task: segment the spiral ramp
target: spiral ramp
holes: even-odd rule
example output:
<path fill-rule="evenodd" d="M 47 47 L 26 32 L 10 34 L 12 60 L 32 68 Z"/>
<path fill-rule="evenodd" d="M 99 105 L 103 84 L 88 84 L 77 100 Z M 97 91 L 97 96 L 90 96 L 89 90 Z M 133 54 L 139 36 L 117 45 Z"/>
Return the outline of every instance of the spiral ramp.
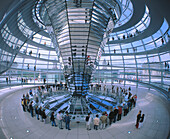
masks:
<path fill-rule="evenodd" d="M 92 36 L 98 41 L 90 42 L 88 38 L 90 46 L 85 51 L 85 57 L 83 61 L 74 59 L 74 49 L 71 44 L 65 48 L 62 48 L 62 44 L 68 40 L 62 39 L 58 41 L 57 35 L 61 35 L 61 37 L 66 37 L 59 33 L 66 33 L 61 31 L 53 36 L 49 33 L 49 24 L 54 28 L 53 22 L 57 19 L 52 19 L 52 12 L 50 18 L 50 1 L 52 4 L 55 0 L 40 1 L 33 0 L 13 1 L 10 0 L 2 3 L 5 7 L 2 8 L 1 16 L 0 29 L 0 87 L 3 88 L 21 85 L 43 85 L 43 79 L 45 78 L 50 86 L 57 80 L 58 84 L 60 81 L 71 84 L 69 90 L 59 95 L 48 97 L 44 105 L 48 106 L 47 115 L 50 111 L 69 110 L 74 115 L 80 114 L 85 115 L 89 112 L 96 113 L 100 113 L 108 110 L 117 104 L 116 99 L 103 93 L 101 98 L 96 93 L 90 92 L 89 84 L 99 84 L 104 83 L 127 86 L 132 85 L 138 87 L 146 87 L 154 89 L 162 94 L 169 101 L 169 94 L 168 90 L 170 83 L 170 42 L 169 44 L 170 36 L 169 23 L 170 21 L 168 13 L 169 12 L 167 1 L 163 0 L 162 3 L 158 1 L 132 0 L 114 0 L 118 4 L 120 9 L 114 22 L 112 27 L 103 26 L 102 21 L 106 22 L 107 17 L 114 18 L 115 15 L 107 9 L 109 4 L 104 5 L 106 12 L 105 17 L 99 14 L 97 15 L 102 19 L 94 18 L 94 20 L 100 28 L 86 31 L 87 33 L 94 32 L 88 36 Z M 90 0 L 86 1 L 82 0 L 62 0 L 64 9 L 67 3 L 67 8 L 74 6 L 79 9 L 84 6 L 88 8 L 88 3 L 95 5 L 96 3 L 96 8 L 101 8 L 101 0 Z M 84 93 L 86 97 L 78 98 L 73 95 L 78 93 L 85 89 Z M 86 65 L 86 56 L 90 55 L 91 65 Z M 76 22 L 73 30 L 88 27 L 80 26 Z M 82 48 L 76 48 L 77 55 L 82 55 Z M 80 42 L 80 44 L 85 46 L 89 43 Z M 71 57 L 71 67 L 69 64 L 68 57 Z M 83 74 L 74 74 L 79 72 L 83 70 Z M 56 20 L 60 23 L 60 19 L 65 18 L 61 17 Z M 89 18 L 87 22 L 91 22 L 92 18 Z M 73 38 L 70 34 L 69 41 Z M 66 21 L 71 20 L 67 16 Z M 99 33 L 103 30 L 103 35 Z M 86 12 L 90 15 L 91 11 Z M 93 48 L 93 45 L 99 47 Z M 156 9 L 160 8 L 160 12 Z M 82 87 L 76 84 L 81 84 Z M 78 92 L 74 93 L 75 89 Z M 8 77 L 8 84 L 6 80 Z M 47 12 L 44 11 L 45 7 Z M 74 46 L 78 43 L 73 44 Z"/>

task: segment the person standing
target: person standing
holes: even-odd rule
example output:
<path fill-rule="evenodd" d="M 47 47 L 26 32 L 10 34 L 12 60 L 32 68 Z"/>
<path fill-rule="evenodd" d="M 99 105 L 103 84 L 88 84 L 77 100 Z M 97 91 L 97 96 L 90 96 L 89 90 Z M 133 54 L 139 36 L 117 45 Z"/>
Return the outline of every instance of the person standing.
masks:
<path fill-rule="evenodd" d="M 35 112 L 37 119 L 38 121 L 39 119 L 39 115 L 38 106 L 35 107 Z"/>
<path fill-rule="evenodd" d="M 105 129 L 107 122 L 107 115 L 106 117 L 105 112 L 103 112 L 101 118 L 100 116 L 101 124 L 101 129 Z"/>
<path fill-rule="evenodd" d="M 44 85 L 46 83 L 46 79 L 44 77 Z"/>
<path fill-rule="evenodd" d="M 115 123 L 116 121 L 117 116 L 118 112 L 118 110 L 115 106 L 114 108 L 114 112 L 113 110 L 114 114 L 113 122 Z"/>
<path fill-rule="evenodd" d="M 52 112 L 51 115 L 50 119 L 51 121 L 52 126 L 53 126 L 57 127 L 54 116 L 54 112 Z"/>
<path fill-rule="evenodd" d="M 97 130 L 98 130 L 100 119 L 98 118 L 99 116 L 97 113 L 96 118 L 94 118 L 94 129 Z"/>
<path fill-rule="evenodd" d="M 133 106 L 134 108 L 135 106 L 135 101 L 133 96 L 130 100 L 131 100 L 132 105 L 131 110 Z"/>
<path fill-rule="evenodd" d="M 161 41 L 163 46 L 164 44 L 164 40 L 162 36 Z"/>
<path fill-rule="evenodd" d="M 109 115 L 109 125 L 111 125 L 113 121 L 114 117 L 114 113 L 112 109 L 111 108 Z"/>
<path fill-rule="evenodd" d="M 141 113 L 142 111 L 140 109 L 137 115 L 136 126 L 135 124 L 136 128 L 138 128 L 140 119 L 141 117 Z"/>
<path fill-rule="evenodd" d="M 129 86 L 128 90 L 131 91 L 131 87 Z"/>
<path fill-rule="evenodd" d="M 118 106 L 118 117 L 117 121 L 121 120 L 122 112 L 122 107 L 120 106 Z"/>
<path fill-rule="evenodd" d="M 93 84 L 91 84 L 91 92 L 93 89 Z"/>
<path fill-rule="evenodd" d="M 28 63 L 27 68 L 29 71 L 29 65 Z"/>
<path fill-rule="evenodd" d="M 139 122 L 139 127 L 137 128 L 141 128 L 143 125 L 145 114 L 142 114 L 142 115 Z"/>
<path fill-rule="evenodd" d="M 29 106 L 30 100 L 31 99 L 26 99 L 26 107 L 28 112 L 30 112 Z"/>
<path fill-rule="evenodd" d="M 8 77 L 6 77 L 6 82 L 8 85 Z"/>
<path fill-rule="evenodd" d="M 44 121 L 44 123 L 46 123 L 46 119 L 47 117 L 45 111 L 45 109 L 43 109 L 42 114 L 42 118 Z"/>
<path fill-rule="evenodd" d="M 59 111 L 59 114 L 58 112 L 57 117 L 59 129 L 63 129 L 62 126 L 62 121 L 63 119 L 61 111 Z"/>
<path fill-rule="evenodd" d="M 70 117 L 67 111 L 66 114 L 65 119 L 66 129 L 71 130 L 70 127 Z"/>
<path fill-rule="evenodd" d="M 128 100 L 127 104 L 128 106 L 128 113 L 131 109 L 132 105 L 131 100 Z"/>
<path fill-rule="evenodd" d="M 114 85 L 112 85 L 112 93 L 114 93 Z"/>
<path fill-rule="evenodd" d="M 34 71 L 36 71 L 36 64 L 34 67 Z"/>
<path fill-rule="evenodd" d="M 133 97 L 134 101 L 133 104 L 135 108 L 136 105 L 137 97 L 136 93 Z"/>
<path fill-rule="evenodd" d="M 23 95 L 24 103 L 25 111 L 28 111 L 27 100 L 25 97 L 25 95 Z"/>
<path fill-rule="evenodd" d="M 41 118 L 42 123 L 43 122 L 42 113 L 42 107 L 40 106 L 38 110 L 38 112 Z"/>
<path fill-rule="evenodd" d="M 128 99 L 130 99 L 132 95 L 132 94 L 129 90 Z"/>
<path fill-rule="evenodd" d="M 21 99 L 21 104 L 23 108 L 24 113 L 26 110 L 25 111 L 24 99 Z"/>
<path fill-rule="evenodd" d="M 92 120 L 90 116 L 90 114 L 89 112 L 87 117 L 86 115 L 86 126 L 87 130 L 91 130 L 90 123 L 91 125 L 91 120 Z"/>
<path fill-rule="evenodd" d="M 26 97 L 26 99 L 29 99 L 29 94 L 27 92 Z"/>
<path fill-rule="evenodd" d="M 114 48 L 114 53 L 115 55 L 116 51 Z"/>
<path fill-rule="evenodd" d="M 32 105 L 33 101 L 32 100 L 29 106 L 29 108 L 32 118 L 33 116 L 33 106 Z"/>
<path fill-rule="evenodd" d="M 32 96 L 32 89 L 29 90 L 29 95 Z"/>
<path fill-rule="evenodd" d="M 128 112 L 128 105 L 127 104 L 123 104 L 124 116 L 126 116 Z"/>
<path fill-rule="evenodd" d="M 105 114 L 107 118 L 108 119 L 108 115 L 106 111 L 105 110 Z M 106 122 L 105 128 L 106 128 L 108 124 L 108 120 Z"/>
<path fill-rule="evenodd" d="M 39 101 L 37 93 L 35 97 L 35 102 L 38 103 Z"/>

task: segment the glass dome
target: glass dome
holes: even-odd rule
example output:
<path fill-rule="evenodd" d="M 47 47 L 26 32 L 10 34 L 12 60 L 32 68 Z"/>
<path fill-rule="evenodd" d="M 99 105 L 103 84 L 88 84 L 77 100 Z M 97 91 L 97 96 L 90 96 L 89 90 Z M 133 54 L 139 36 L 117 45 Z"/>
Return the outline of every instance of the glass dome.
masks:
<path fill-rule="evenodd" d="M 142 4 L 138 12 L 139 3 L 128 0 L 88 0 L 85 2 L 80 0 L 76 1 L 64 0 L 49 0 L 45 1 L 41 0 L 37 1 L 29 0 L 31 1 L 21 1 L 12 8 L 5 15 L 0 23 L 0 74 L 0 88 L 19 85 L 44 85 L 44 78 L 47 84 L 59 84 L 61 82 L 69 86 L 68 91 L 74 94 L 75 91 L 79 92 L 85 91 L 90 96 L 89 101 L 94 106 L 97 104 L 93 103 L 103 99 L 98 97 L 94 94 L 88 91 L 91 84 L 94 85 L 103 83 L 142 86 L 157 89 L 168 98 L 168 90 L 170 82 L 170 72 L 169 67 L 170 57 L 169 46 L 170 35 L 169 24 L 165 17 L 159 16 L 152 12 L 148 5 Z M 105 98 L 106 103 L 108 107 L 110 102 Z"/>

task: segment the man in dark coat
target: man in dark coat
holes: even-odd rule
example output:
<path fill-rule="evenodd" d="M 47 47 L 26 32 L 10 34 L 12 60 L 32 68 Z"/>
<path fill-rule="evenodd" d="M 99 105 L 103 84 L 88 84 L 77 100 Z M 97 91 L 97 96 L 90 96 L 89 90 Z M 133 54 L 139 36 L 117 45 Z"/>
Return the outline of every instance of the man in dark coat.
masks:
<path fill-rule="evenodd" d="M 109 124 L 111 125 L 113 121 L 114 117 L 114 113 L 112 109 L 111 108 L 109 115 Z"/>
<path fill-rule="evenodd" d="M 50 119 L 53 127 L 54 125 L 56 127 L 57 126 L 55 120 L 54 116 L 54 112 L 52 112 L 51 115 Z"/>
<path fill-rule="evenodd" d="M 32 118 L 33 116 L 33 106 L 32 105 L 33 101 L 32 100 L 29 106 L 29 108 Z"/>
<path fill-rule="evenodd" d="M 38 112 L 40 116 L 42 122 L 43 122 L 42 113 L 42 107 L 40 106 L 38 110 Z"/>
<path fill-rule="evenodd" d="M 136 126 L 135 124 L 136 128 L 138 128 L 140 119 L 141 117 L 141 113 L 142 111 L 140 109 L 137 115 Z"/>
<path fill-rule="evenodd" d="M 66 114 L 65 119 L 66 129 L 71 130 L 70 127 L 70 117 L 67 111 Z"/>
<path fill-rule="evenodd" d="M 38 106 L 35 107 L 35 112 L 37 119 L 38 121 L 39 119 L 39 113 L 38 109 L 39 111 Z"/>
<path fill-rule="evenodd" d="M 46 118 L 47 118 L 45 113 L 45 109 L 43 109 L 42 114 L 42 118 L 45 122 L 46 124 Z"/>
<path fill-rule="evenodd" d="M 114 109 L 114 116 L 113 121 L 115 124 L 117 116 L 118 112 L 118 110 L 115 106 Z"/>

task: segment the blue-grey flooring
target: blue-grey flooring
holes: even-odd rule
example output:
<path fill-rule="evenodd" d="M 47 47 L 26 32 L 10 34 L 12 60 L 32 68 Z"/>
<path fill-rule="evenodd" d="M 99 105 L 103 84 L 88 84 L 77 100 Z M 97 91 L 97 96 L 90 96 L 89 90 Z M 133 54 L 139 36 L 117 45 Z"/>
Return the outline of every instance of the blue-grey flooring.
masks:
<path fill-rule="evenodd" d="M 31 117 L 29 113 L 22 111 L 20 104 L 20 100 L 23 93 L 28 93 L 28 88 L 22 87 L 18 87 L 16 88 L 0 90 L 0 128 L 1 126 L 0 135 L 1 139 L 5 138 L 12 139 L 72 139 L 167 139 L 169 134 L 170 128 L 170 120 L 169 103 L 162 95 L 157 92 L 153 90 L 149 90 L 144 88 L 138 88 L 132 87 L 132 92 L 133 94 L 137 93 L 138 98 L 137 102 L 137 106 L 130 111 L 126 117 L 123 116 L 121 121 L 116 122 L 104 130 L 95 130 L 87 131 L 85 127 L 85 123 L 79 123 L 71 122 L 71 130 L 69 131 L 65 129 L 59 131 L 58 127 L 53 127 L 49 124 L 45 124 Z M 144 123 L 142 129 L 136 129 L 135 126 L 136 116 L 140 108 L 145 115 L 146 115 Z"/>

